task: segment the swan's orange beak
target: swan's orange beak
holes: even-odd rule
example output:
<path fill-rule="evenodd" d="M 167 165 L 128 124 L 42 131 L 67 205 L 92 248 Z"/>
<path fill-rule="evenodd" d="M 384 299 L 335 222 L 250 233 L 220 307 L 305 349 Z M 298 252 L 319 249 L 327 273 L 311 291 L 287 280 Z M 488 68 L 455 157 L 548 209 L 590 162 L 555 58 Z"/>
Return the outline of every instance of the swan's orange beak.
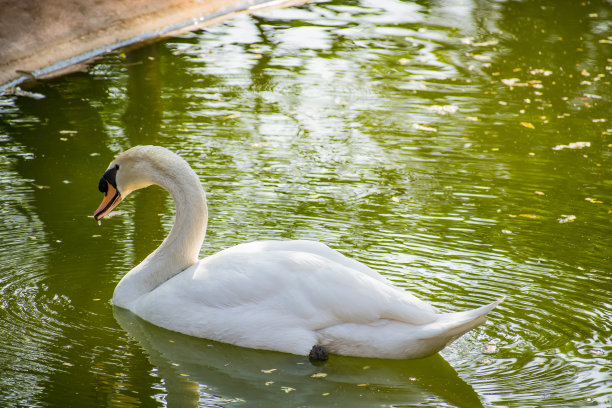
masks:
<path fill-rule="evenodd" d="M 108 181 L 104 180 L 106 183 L 106 189 L 105 194 L 103 200 L 101 204 L 95 212 L 93 217 L 97 220 L 99 220 L 110 212 L 120 203 L 122 199 L 121 195 L 117 189 L 110 183 Z"/>

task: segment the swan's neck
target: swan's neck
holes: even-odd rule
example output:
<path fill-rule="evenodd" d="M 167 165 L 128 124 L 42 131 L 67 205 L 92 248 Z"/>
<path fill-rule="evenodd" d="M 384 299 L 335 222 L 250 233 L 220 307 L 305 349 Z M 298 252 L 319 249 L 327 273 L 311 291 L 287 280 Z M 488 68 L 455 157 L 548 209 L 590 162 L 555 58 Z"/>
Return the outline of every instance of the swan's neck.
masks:
<path fill-rule="evenodd" d="M 168 190 L 174 200 L 176 208 L 175 223 L 170 233 L 159 247 L 138 265 L 125 275 L 116 287 L 113 298 L 114 305 L 130 309 L 139 298 L 155 289 L 160 285 L 197 262 L 200 249 L 204 240 L 206 230 L 208 215 L 205 193 L 195 172 L 188 165 L 179 167 L 178 171 L 170 172 L 160 177 L 155 183 Z"/>

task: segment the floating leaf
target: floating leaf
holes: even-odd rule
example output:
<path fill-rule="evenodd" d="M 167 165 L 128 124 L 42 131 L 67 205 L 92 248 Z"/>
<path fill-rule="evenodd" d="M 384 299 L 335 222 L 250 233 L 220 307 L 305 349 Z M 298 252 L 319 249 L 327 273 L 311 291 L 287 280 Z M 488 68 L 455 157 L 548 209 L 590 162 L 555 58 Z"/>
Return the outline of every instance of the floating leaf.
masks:
<path fill-rule="evenodd" d="M 530 129 L 535 129 L 534 125 L 528 122 L 520 122 L 520 125 Z"/>
<path fill-rule="evenodd" d="M 534 194 L 541 195 L 541 196 L 545 195 L 545 193 L 540 191 L 534 191 Z"/>
<path fill-rule="evenodd" d="M 559 224 L 560 223 L 574 222 L 576 220 L 576 216 L 574 215 L 561 215 L 561 216 L 558 220 Z"/>
<path fill-rule="evenodd" d="M 491 61 L 492 58 L 491 57 L 487 55 L 475 54 L 468 53 L 467 55 L 472 57 L 473 58 L 478 61 Z"/>
<path fill-rule="evenodd" d="M 291 387 L 283 386 L 282 385 L 281 390 L 284 391 L 286 393 L 288 393 L 292 391 L 295 391 L 295 389 Z"/>
<path fill-rule="evenodd" d="M 572 142 L 574 143 L 570 143 L 567 145 L 558 145 L 552 148 L 553 150 L 572 149 L 581 149 L 585 147 L 590 147 L 590 142 Z"/>
<path fill-rule="evenodd" d="M 273 369 L 269 369 L 263 370 L 265 369 L 259 370 L 263 373 L 267 373 L 266 374 L 272 373 L 278 370 L 274 368 Z"/>
<path fill-rule="evenodd" d="M 600 204 L 604 203 L 602 201 L 592 198 L 587 197 L 586 199 L 585 197 L 585 200 L 592 203 Z"/>
<path fill-rule="evenodd" d="M 429 126 L 417 124 L 415 122 L 412 126 L 413 128 L 417 130 L 421 130 L 431 132 L 437 132 L 437 129 Z"/>
<path fill-rule="evenodd" d="M 309 376 L 312 378 L 323 378 L 327 377 L 328 374 L 326 373 L 316 373 Z"/>
<path fill-rule="evenodd" d="M 506 85 L 509 86 L 513 86 L 521 80 L 517 78 L 511 78 L 509 79 L 502 79 L 501 82 Z"/>
<path fill-rule="evenodd" d="M 483 42 L 477 43 L 473 43 L 472 45 L 477 47 L 481 47 L 492 46 L 499 44 L 497 40 L 492 40 L 490 41 Z"/>
<path fill-rule="evenodd" d="M 267 381 L 266 383 L 265 381 L 265 386 L 269 386 L 275 383 L 273 382 L 275 381 Z"/>
<path fill-rule="evenodd" d="M 520 218 L 521 217 L 532 219 L 537 219 L 538 217 L 537 215 L 531 214 L 519 214 Z"/>

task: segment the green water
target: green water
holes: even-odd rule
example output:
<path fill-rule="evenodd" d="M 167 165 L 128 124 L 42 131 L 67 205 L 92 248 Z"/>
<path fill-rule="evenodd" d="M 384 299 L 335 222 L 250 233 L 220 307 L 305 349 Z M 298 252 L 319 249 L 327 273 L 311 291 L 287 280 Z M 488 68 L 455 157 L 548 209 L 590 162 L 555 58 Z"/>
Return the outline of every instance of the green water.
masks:
<path fill-rule="evenodd" d="M 612 6 L 604 1 L 399 2 L 399 1 L 324 2 L 246 17 L 133 51 L 106 55 L 87 71 L 34 85 L 31 96 L 0 97 L 0 405 L 9 407 L 160 406 L 271 407 L 475 406 L 554 407 L 612 406 L 612 22 Z M 113 156 L 135 144 L 166 145 L 186 158 L 200 176 L 208 194 L 211 217 L 202 256 L 251 239 L 318 239 L 380 271 L 399 285 L 446 311 L 475 307 L 506 294 L 507 300 L 479 327 L 434 357 L 412 362 L 333 357 L 326 364 L 312 365 L 305 357 L 244 349 L 161 330 L 111 306 L 110 297 L 119 278 L 161 243 L 172 225 L 174 206 L 163 190 L 154 187 L 134 194 L 117 208 L 121 212 L 99 225 L 90 217 L 102 199 L 97 183 Z"/>

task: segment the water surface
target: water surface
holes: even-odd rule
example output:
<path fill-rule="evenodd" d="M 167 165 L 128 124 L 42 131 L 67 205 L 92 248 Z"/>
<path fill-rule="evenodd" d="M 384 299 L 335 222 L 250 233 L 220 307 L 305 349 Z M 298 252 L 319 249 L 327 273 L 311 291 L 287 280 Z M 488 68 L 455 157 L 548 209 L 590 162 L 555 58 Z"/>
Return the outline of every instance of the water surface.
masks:
<path fill-rule="evenodd" d="M 30 96 L 5 96 L 0 101 L 0 400 L 3 406 L 481 406 L 607 406 L 611 405 L 612 177 L 612 39 L 610 35 L 612 8 L 606 1 L 574 2 L 413 2 L 367 1 L 323 2 L 238 19 L 133 51 L 109 54 L 86 71 L 29 87 Z M 312 239 L 321 241 L 377 269 L 398 284 L 445 311 L 475 307 L 504 295 L 509 298 L 479 327 L 434 357 L 411 362 L 336 357 L 317 367 L 302 357 L 240 348 L 175 334 L 152 326 L 109 305 L 114 287 L 124 273 L 155 249 L 172 227 L 174 209 L 170 198 L 159 187 L 137 192 L 118 207 L 119 213 L 99 225 L 90 217 L 102 198 L 96 184 L 114 155 L 130 147 L 143 143 L 163 145 L 178 152 L 192 164 L 207 190 L 211 215 L 202 257 L 244 241 L 263 239 Z"/>

